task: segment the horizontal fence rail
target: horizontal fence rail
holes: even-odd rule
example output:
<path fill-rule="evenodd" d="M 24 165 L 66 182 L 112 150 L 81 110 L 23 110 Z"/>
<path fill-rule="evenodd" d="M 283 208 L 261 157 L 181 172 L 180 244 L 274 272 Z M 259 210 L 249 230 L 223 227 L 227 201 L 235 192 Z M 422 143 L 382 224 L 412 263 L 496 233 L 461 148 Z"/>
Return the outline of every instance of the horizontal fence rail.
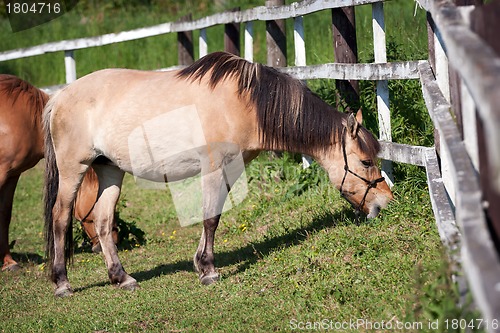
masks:
<path fill-rule="evenodd" d="M 418 61 L 408 61 L 406 62 L 378 63 L 360 64 L 330 63 L 315 65 L 288 67 L 280 68 L 280 70 L 293 76 L 301 80 L 314 79 L 329 79 L 352 80 L 384 80 L 407 79 L 418 79 Z"/>
<path fill-rule="evenodd" d="M 37 46 L 3 52 L 0 53 L 0 61 L 4 61 L 45 54 L 46 53 L 81 49 L 106 45 L 150 37 L 170 33 L 205 29 L 213 26 L 232 23 L 240 23 L 259 20 L 264 21 L 283 19 L 296 17 L 328 9 L 367 4 L 380 2 L 380 0 L 320 0 L 310 1 L 295 2 L 289 5 L 277 7 L 269 7 L 261 6 L 246 10 L 234 12 L 225 12 L 216 14 L 191 21 L 170 22 L 150 27 L 131 30 L 123 32 L 106 34 L 101 36 L 48 43 Z"/>

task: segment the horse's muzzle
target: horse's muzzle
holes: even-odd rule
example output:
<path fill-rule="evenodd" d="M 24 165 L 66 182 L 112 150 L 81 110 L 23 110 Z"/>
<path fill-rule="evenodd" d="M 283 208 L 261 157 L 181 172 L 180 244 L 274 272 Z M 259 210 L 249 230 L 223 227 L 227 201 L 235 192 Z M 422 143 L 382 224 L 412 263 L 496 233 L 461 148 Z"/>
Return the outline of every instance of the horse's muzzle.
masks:
<path fill-rule="evenodd" d="M 367 216 L 368 219 L 371 219 L 377 217 L 380 212 L 381 208 L 379 205 L 373 205 L 375 206 L 371 207 L 369 212 Z"/>

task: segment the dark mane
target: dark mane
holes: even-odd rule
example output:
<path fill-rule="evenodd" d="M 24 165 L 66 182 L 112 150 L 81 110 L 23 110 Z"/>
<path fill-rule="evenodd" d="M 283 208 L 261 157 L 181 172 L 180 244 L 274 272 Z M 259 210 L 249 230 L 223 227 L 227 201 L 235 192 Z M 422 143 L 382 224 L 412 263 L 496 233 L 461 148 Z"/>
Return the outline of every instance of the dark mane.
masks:
<path fill-rule="evenodd" d="M 0 93 L 5 95 L 11 102 L 12 106 L 21 99 L 24 99 L 27 108 L 30 110 L 34 124 L 40 123 L 42 112 L 48 100 L 49 96 L 45 93 L 24 80 L 12 75 L 0 74 Z"/>
<path fill-rule="evenodd" d="M 266 149 L 273 150 L 279 149 L 300 152 L 325 149 L 332 143 L 340 141 L 342 130 L 346 125 L 347 114 L 341 113 L 323 101 L 300 81 L 271 67 L 249 62 L 237 56 L 223 52 L 215 52 L 204 57 L 178 73 L 178 77 L 199 81 L 207 75 L 212 89 L 225 79 L 235 79 L 238 84 L 238 93 L 240 97 L 248 96 L 249 102 L 255 104 L 257 111 L 258 122 L 261 141 Z M 359 135 L 366 152 L 374 152 L 374 156 L 379 151 L 378 143 L 364 128 Z"/>

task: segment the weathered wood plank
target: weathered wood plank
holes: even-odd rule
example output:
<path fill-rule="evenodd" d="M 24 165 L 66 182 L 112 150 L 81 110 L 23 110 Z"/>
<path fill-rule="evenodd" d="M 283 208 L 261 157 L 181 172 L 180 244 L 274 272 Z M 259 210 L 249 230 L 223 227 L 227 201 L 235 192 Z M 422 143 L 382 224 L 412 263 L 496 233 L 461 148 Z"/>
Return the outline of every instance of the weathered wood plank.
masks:
<path fill-rule="evenodd" d="M 414 146 L 385 141 L 379 141 L 381 149 L 378 155 L 379 158 L 396 162 L 420 166 L 425 166 L 423 158 L 423 152 L 430 148 L 419 146 Z"/>
<path fill-rule="evenodd" d="M 463 269 L 461 254 L 461 235 L 457 225 L 451 201 L 450 201 L 445 189 L 435 148 L 425 148 L 423 151 L 423 161 L 425 166 L 430 199 L 435 219 L 436 226 L 442 243 L 447 249 L 448 258 L 450 262 L 453 278 L 457 284 L 460 297 L 460 303 L 465 304 L 467 300 L 466 297 L 469 291 L 469 289 Z"/>
<path fill-rule="evenodd" d="M 488 152 L 490 159 L 492 184 L 500 191 L 500 144 L 500 113 L 498 109 L 500 102 L 500 65 L 500 58 L 489 45 L 470 29 L 464 20 L 461 13 L 450 0 L 418 0 L 424 7 L 431 12 L 433 18 L 441 33 L 450 62 L 465 82 L 477 106 L 479 114 L 484 121 L 486 135 L 489 139 Z"/>
<path fill-rule="evenodd" d="M 253 35 L 254 37 L 253 28 L 253 22 L 250 21 L 245 23 L 244 42 L 244 58 L 248 61 L 253 62 L 253 54 L 254 50 L 253 45 Z"/>
<path fill-rule="evenodd" d="M 240 56 L 240 23 L 236 23 L 226 23 L 224 26 L 224 51 Z M 239 11 L 239 7 L 232 10 L 233 12 Z"/>
<path fill-rule="evenodd" d="M 456 210 L 455 214 L 457 223 L 462 233 L 462 256 L 465 269 L 475 301 L 481 310 L 484 319 L 491 323 L 493 319 L 497 319 L 500 312 L 500 260 L 490 234 L 482 207 L 481 196 L 477 177 L 458 130 L 454 123 L 449 110 L 450 106 L 441 92 L 434 78 L 430 65 L 426 63 L 420 63 L 419 70 L 421 77 L 423 96 L 434 124 L 441 134 L 442 148 L 447 150 L 450 157 L 450 170 L 456 191 Z M 499 332 L 500 328 L 490 330 L 490 332 Z"/>
<path fill-rule="evenodd" d="M 303 21 L 303 17 L 299 16 L 294 19 L 294 38 L 295 60 L 295 66 L 307 66 L 306 59 L 306 54 L 305 37 Z"/>
<path fill-rule="evenodd" d="M 299 17 L 294 18 L 294 39 L 295 61 L 295 66 L 307 66 L 306 57 L 305 34 L 304 30 L 303 19 L 302 16 L 297 16 Z M 302 155 L 302 165 L 304 169 L 309 167 L 312 163 L 312 158 L 306 155 Z M 305 80 L 303 84 L 308 84 Z"/>
<path fill-rule="evenodd" d="M 331 79 L 352 80 L 375 80 L 398 79 L 418 79 L 418 61 L 383 63 L 377 64 L 373 63 L 367 64 L 351 64 L 329 63 L 317 65 L 299 66 L 285 68 L 279 69 L 301 80 L 308 79 L 322 79 L 327 78 Z"/>
<path fill-rule="evenodd" d="M 355 11 L 355 7 L 344 7 L 331 9 L 332 31 L 334 54 L 335 63 L 357 63 L 358 61 L 357 39 L 356 32 Z M 356 80 L 336 80 L 335 84 L 341 96 L 351 107 L 359 104 L 359 82 Z"/>
<path fill-rule="evenodd" d="M 461 112 L 462 126 L 463 139 L 468 153 L 473 163 L 475 169 L 479 171 L 478 138 L 476 116 L 476 107 L 473 99 L 469 92 L 468 87 L 464 84 L 459 84 L 460 90 L 460 95 L 461 103 L 460 108 Z"/>
<path fill-rule="evenodd" d="M 290 18 L 304 15 L 327 9 L 366 4 L 381 1 L 379 0 L 318 0 L 314 1 L 306 0 L 301 2 L 295 2 L 289 5 L 279 7 L 269 8 L 262 6 L 238 12 L 227 12 L 219 13 L 192 21 L 180 22 L 169 22 L 154 26 L 126 31 L 117 33 L 112 33 L 94 37 L 75 39 L 48 43 L 26 48 L 0 52 L 0 61 L 3 61 L 39 55 L 51 52 L 55 52 L 69 50 L 74 50 L 111 44 L 155 36 L 168 33 L 203 29 L 217 25 L 231 23 L 239 23 L 258 20 L 263 21 Z"/>
<path fill-rule="evenodd" d="M 496 189 L 491 183 L 491 169 L 494 168 L 500 169 L 500 165 L 495 165 L 490 162 L 491 158 L 488 153 L 488 146 L 498 144 L 492 140 L 484 133 L 484 125 L 490 120 L 476 116 L 477 130 L 477 145 L 478 149 L 477 153 L 481 183 L 481 188 L 483 192 L 483 200 L 485 200 L 486 211 L 491 227 L 491 231 L 496 234 L 497 240 L 500 240 L 500 205 L 496 204 L 500 202 L 500 189 L 497 185 Z M 495 52 L 497 56 L 500 56 L 500 40 L 498 37 L 498 32 L 500 28 L 500 2 L 496 1 L 492 2 L 488 1 L 484 6 L 477 6 L 474 10 L 469 12 L 470 16 L 471 29 L 481 37 Z M 500 115 L 500 108 L 497 104 L 496 113 Z M 473 0 L 476 2 L 481 2 L 481 0 Z"/>
<path fill-rule="evenodd" d="M 178 65 L 191 65 L 194 61 L 194 54 L 193 35 L 193 31 L 181 31 L 177 33 L 177 38 L 178 44 L 177 42 L 178 54 Z M 188 14 L 180 19 L 180 21 L 191 20 L 192 14 Z"/>
<path fill-rule="evenodd" d="M 380 140 L 392 141 L 391 117 L 389 103 L 389 95 L 388 80 L 381 80 L 376 82 L 377 104 L 379 135 Z M 385 23 L 383 2 L 382 2 L 372 4 L 372 19 L 374 46 L 374 57 L 375 63 L 387 63 L 386 44 Z M 383 159 L 381 162 L 381 171 L 386 180 L 387 184 L 391 187 L 394 185 L 394 179 L 392 161 Z"/>
<path fill-rule="evenodd" d="M 267 65 L 274 67 L 287 67 L 287 50 L 286 29 L 286 25 L 284 19 L 280 19 L 278 20 L 266 20 L 266 35 L 267 57 Z M 281 8 L 284 4 L 284 0 L 266 0 L 265 2 L 267 10 L 272 10 L 275 8 Z"/>
<path fill-rule="evenodd" d="M 282 67 L 277 69 L 294 77 L 300 80 L 321 79 L 367 80 L 418 79 L 418 64 L 425 61 L 416 61 L 400 62 L 381 64 L 346 64 L 330 63 L 317 65 Z M 169 67 L 158 69 L 158 71 L 165 71 L 183 69 L 186 65 L 177 65 Z M 373 72 L 369 71 L 372 67 Z"/>
<path fill-rule="evenodd" d="M 434 148 L 426 148 L 422 151 L 423 163 L 426 168 L 427 181 L 429 189 L 430 198 L 438 230 L 442 243 L 449 249 L 450 256 L 456 261 L 460 262 L 458 250 L 460 249 L 461 237 L 460 232 L 456 224 L 453 208 L 445 189 L 441 175 L 439 163 Z"/>
<path fill-rule="evenodd" d="M 206 55 L 208 54 L 208 42 L 207 31 L 206 29 L 202 29 L 200 30 L 199 39 L 199 58 L 201 58 Z"/>
<path fill-rule="evenodd" d="M 70 83 L 76 80 L 77 76 L 76 71 L 76 63 L 73 50 L 67 50 L 69 51 L 65 51 L 65 67 L 66 79 L 66 83 Z"/>

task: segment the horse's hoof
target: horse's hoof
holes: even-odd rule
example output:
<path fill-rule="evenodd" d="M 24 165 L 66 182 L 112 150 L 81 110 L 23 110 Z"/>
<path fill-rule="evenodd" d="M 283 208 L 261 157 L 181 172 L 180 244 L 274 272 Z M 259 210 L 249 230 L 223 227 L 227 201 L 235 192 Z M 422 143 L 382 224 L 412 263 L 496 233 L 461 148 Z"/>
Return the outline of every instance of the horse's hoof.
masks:
<path fill-rule="evenodd" d="M 131 281 L 125 281 L 125 282 L 118 285 L 119 288 L 125 290 L 130 291 L 134 291 L 140 288 L 140 287 L 136 280 L 134 279 L 129 280 Z"/>
<path fill-rule="evenodd" d="M 11 263 L 13 264 L 4 265 L 1 270 L 3 271 L 12 272 L 17 271 L 21 269 L 21 267 L 20 265 L 16 263 Z"/>
<path fill-rule="evenodd" d="M 63 297 L 68 297 L 73 295 L 73 292 L 71 288 L 67 286 L 64 286 L 57 288 L 55 292 L 55 296 L 58 297 L 65 298 Z"/>
<path fill-rule="evenodd" d="M 215 273 L 210 273 L 212 274 L 201 276 L 200 277 L 200 281 L 202 284 L 203 285 L 210 285 L 218 281 L 219 279 L 219 274 Z"/>
<path fill-rule="evenodd" d="M 134 291 L 140 288 L 139 284 L 137 283 L 131 283 L 124 285 L 120 285 L 119 288 L 125 290 L 130 291 Z"/>

